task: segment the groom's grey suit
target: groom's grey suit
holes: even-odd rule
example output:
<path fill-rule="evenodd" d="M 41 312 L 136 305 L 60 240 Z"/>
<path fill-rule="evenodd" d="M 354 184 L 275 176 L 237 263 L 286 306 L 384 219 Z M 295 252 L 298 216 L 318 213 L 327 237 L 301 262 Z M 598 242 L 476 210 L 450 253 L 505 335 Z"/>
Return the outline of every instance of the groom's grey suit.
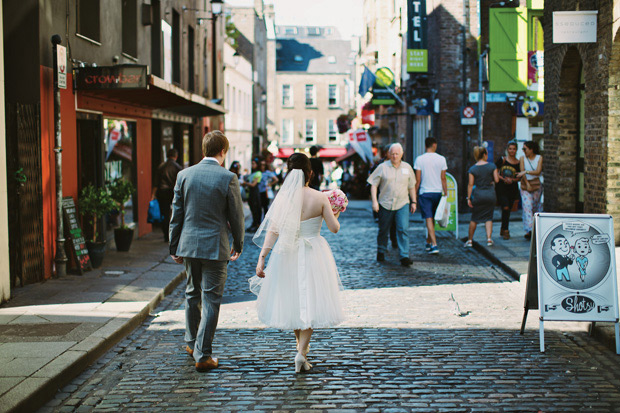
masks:
<path fill-rule="evenodd" d="M 174 191 L 173 209 L 170 225 L 170 254 L 183 258 L 187 274 L 186 299 L 186 330 L 185 339 L 189 347 L 194 350 L 193 355 L 196 362 L 205 362 L 212 354 L 212 342 L 218 320 L 220 304 L 227 276 L 227 265 L 230 258 L 231 248 L 228 235 L 230 227 L 233 239 L 233 249 L 237 252 L 242 253 L 244 237 L 244 216 L 239 184 L 237 176 L 219 165 L 216 160 L 204 159 L 199 163 L 179 172 Z M 202 315 L 198 308 L 202 302 Z"/>

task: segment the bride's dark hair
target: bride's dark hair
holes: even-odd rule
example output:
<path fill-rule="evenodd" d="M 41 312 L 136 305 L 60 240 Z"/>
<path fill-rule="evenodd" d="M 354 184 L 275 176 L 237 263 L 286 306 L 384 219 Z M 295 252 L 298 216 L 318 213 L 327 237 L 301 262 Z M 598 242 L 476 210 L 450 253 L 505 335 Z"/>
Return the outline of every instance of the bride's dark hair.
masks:
<path fill-rule="evenodd" d="M 305 154 L 301 153 L 294 153 L 288 158 L 287 163 L 288 170 L 291 171 L 294 169 L 299 169 L 303 171 L 305 178 L 305 183 L 309 182 L 312 176 L 312 172 L 310 160 Z"/>

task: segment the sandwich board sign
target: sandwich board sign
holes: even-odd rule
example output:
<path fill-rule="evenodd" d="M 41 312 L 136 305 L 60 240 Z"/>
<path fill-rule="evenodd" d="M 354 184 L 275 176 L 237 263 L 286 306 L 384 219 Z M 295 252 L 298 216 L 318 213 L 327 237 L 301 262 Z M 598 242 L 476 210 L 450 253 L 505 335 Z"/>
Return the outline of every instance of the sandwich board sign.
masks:
<path fill-rule="evenodd" d="M 615 322 L 616 353 L 620 355 L 620 335 L 613 220 L 610 215 L 598 214 L 581 214 L 537 213 L 533 230 L 526 288 L 523 320 L 521 330 L 523 335 L 528 309 L 539 309 L 540 313 L 539 323 L 540 351 L 544 353 L 544 321 Z"/>

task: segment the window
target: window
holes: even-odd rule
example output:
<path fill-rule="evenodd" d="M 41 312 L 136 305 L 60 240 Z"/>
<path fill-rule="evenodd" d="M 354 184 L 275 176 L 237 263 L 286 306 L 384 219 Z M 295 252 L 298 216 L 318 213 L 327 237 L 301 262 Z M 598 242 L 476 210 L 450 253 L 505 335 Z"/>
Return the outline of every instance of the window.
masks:
<path fill-rule="evenodd" d="M 194 30 L 191 26 L 187 26 L 187 44 L 188 52 L 187 56 L 188 84 L 188 90 L 194 92 L 195 90 L 195 67 L 194 44 Z"/>
<path fill-rule="evenodd" d="M 315 142 L 316 138 L 316 124 L 315 120 L 309 119 L 308 118 L 305 122 L 305 141 L 308 142 Z"/>
<path fill-rule="evenodd" d="M 306 85 L 305 88 L 305 105 L 308 106 L 315 106 L 315 89 L 314 85 Z"/>
<path fill-rule="evenodd" d="M 137 0 L 122 0 L 122 52 L 133 57 L 137 57 L 138 53 L 137 46 L 137 29 L 138 25 L 137 18 Z"/>
<path fill-rule="evenodd" d="M 338 86 L 334 84 L 330 84 L 328 88 L 328 105 L 331 107 L 338 106 L 338 100 L 339 102 L 338 95 Z"/>
<path fill-rule="evenodd" d="M 294 57 L 294 61 L 297 62 L 303 62 L 303 57 L 300 55 L 295 55 Z"/>
<path fill-rule="evenodd" d="M 284 144 L 292 144 L 293 142 L 293 120 L 291 119 L 283 119 L 282 122 L 282 128 L 281 143 Z"/>
<path fill-rule="evenodd" d="M 77 33 L 94 41 L 99 42 L 100 40 L 100 0 L 77 0 Z"/>
<path fill-rule="evenodd" d="M 180 36 L 180 15 L 177 11 L 173 10 L 172 13 L 172 79 L 174 83 L 180 84 L 181 80 L 181 76 L 180 69 L 181 71 L 180 49 L 181 45 Z"/>
<path fill-rule="evenodd" d="M 329 119 L 328 124 L 328 140 L 330 143 L 334 143 L 338 142 L 338 134 L 337 125 L 334 119 Z"/>
<path fill-rule="evenodd" d="M 163 79 L 168 83 L 172 83 L 172 69 L 173 65 L 172 52 L 172 27 L 164 20 L 162 20 L 161 23 L 163 42 L 164 75 Z"/>
<path fill-rule="evenodd" d="M 297 28 L 295 27 L 286 27 L 285 30 L 285 34 L 288 35 L 296 35 L 297 33 Z"/>
<path fill-rule="evenodd" d="M 282 85 L 282 106 L 285 107 L 293 107 L 293 99 L 291 85 L 287 84 L 283 84 L 285 85 Z"/>
<path fill-rule="evenodd" d="M 311 36 L 319 36 L 321 33 L 321 29 L 318 27 L 308 27 L 307 30 L 307 34 Z"/>

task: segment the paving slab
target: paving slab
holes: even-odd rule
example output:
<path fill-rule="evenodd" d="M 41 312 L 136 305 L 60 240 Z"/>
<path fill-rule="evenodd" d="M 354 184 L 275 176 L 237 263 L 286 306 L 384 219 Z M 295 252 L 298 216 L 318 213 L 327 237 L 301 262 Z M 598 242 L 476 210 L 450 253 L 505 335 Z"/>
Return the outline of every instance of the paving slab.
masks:
<path fill-rule="evenodd" d="M 0 370 L 0 412 L 17 411 L 33 411 L 51 397 L 62 387 L 129 333 L 145 318 L 167 292 L 171 290 L 184 279 L 183 267 L 171 262 L 166 244 L 162 242 L 162 234 L 149 234 L 135 241 L 129 254 L 116 251 L 112 241 L 102 267 L 81 275 L 69 275 L 61 279 L 52 279 L 45 282 L 14 289 L 12 299 L 0 307 L 0 362 L 3 366 Z"/>

